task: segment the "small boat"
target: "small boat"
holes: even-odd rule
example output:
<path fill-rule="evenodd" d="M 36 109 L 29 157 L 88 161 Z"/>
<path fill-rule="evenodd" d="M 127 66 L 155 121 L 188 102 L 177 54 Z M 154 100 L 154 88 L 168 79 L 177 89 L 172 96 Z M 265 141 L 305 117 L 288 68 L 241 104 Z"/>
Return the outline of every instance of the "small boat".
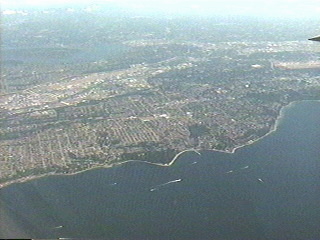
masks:
<path fill-rule="evenodd" d="M 242 167 L 241 169 L 246 169 L 250 167 L 248 166 L 244 166 L 246 167 Z"/>

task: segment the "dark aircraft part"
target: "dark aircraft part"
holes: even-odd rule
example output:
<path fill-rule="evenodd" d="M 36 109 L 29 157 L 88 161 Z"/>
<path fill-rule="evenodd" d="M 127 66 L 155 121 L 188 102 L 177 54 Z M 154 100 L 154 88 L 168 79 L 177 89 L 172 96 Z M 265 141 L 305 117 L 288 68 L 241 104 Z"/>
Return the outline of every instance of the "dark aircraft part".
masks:
<path fill-rule="evenodd" d="M 314 37 L 307 40 L 316 41 L 320 41 L 320 36 L 316 36 L 318 37 Z"/>

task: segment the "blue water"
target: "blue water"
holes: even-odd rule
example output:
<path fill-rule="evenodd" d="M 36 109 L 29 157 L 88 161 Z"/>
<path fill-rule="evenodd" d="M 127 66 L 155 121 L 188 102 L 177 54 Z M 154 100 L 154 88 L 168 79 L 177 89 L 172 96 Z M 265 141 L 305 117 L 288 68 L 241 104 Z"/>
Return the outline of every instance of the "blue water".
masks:
<path fill-rule="evenodd" d="M 98 169 L 71 176 L 52 176 L 20 184 L 16 184 L 0 190 L 0 238 L 15 237 L 53 238 L 64 237 L 116 239 L 267 239 L 320 239 L 320 102 L 299 102 L 287 108 L 277 130 L 256 143 L 237 150 L 235 154 L 206 151 L 200 156 L 194 153 L 185 153 L 172 167 L 163 167 L 137 162 L 132 162 L 109 169 Z M 178 179 L 182 181 L 160 186 L 158 185 Z M 63 228 L 54 228 L 62 224 Z"/>

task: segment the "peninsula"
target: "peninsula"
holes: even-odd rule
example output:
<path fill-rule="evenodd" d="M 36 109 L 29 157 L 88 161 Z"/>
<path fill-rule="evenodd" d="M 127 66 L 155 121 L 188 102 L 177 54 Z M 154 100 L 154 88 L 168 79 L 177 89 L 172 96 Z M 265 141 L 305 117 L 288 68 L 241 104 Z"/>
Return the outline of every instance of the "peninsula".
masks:
<path fill-rule="evenodd" d="M 20 47 L 4 49 L 4 59 L 2 63 L 0 105 L 0 186 L 49 174 L 70 174 L 101 166 L 112 166 L 130 160 L 138 160 L 167 165 L 179 152 L 189 149 L 202 150 L 215 150 L 231 152 L 236 148 L 252 142 L 268 133 L 275 123 L 282 107 L 298 100 L 319 99 L 320 91 L 319 63 L 314 60 L 312 54 L 320 50 L 313 43 L 306 41 L 281 41 L 275 36 L 266 41 L 250 40 L 231 41 L 227 34 L 233 33 L 231 25 L 215 25 L 209 22 L 201 22 L 206 30 L 200 31 L 201 37 L 195 40 L 192 34 L 170 22 L 165 27 L 160 23 L 155 23 L 152 33 L 147 34 L 142 30 L 129 28 L 125 19 L 116 19 L 122 23 L 116 30 L 100 31 L 106 25 L 84 25 L 78 30 L 88 35 L 80 42 L 62 22 L 50 26 L 50 16 L 38 14 L 33 17 L 39 21 L 47 17 L 47 26 L 37 25 L 26 16 L 22 16 L 30 28 L 26 30 L 20 20 L 13 18 L 5 22 L 5 44 L 11 46 L 18 42 Z M 219 41 L 212 36 L 218 27 L 225 32 Z M 112 47 L 112 53 L 107 51 L 102 59 L 98 53 Z M 140 26 L 148 26 L 149 20 L 141 19 Z M 50 44 L 42 39 L 49 39 L 53 33 L 54 38 Z M 245 30 L 250 32 L 250 26 L 244 23 Z M 71 16 L 65 21 L 73 21 Z M 15 32 L 21 37 L 15 38 Z"/>

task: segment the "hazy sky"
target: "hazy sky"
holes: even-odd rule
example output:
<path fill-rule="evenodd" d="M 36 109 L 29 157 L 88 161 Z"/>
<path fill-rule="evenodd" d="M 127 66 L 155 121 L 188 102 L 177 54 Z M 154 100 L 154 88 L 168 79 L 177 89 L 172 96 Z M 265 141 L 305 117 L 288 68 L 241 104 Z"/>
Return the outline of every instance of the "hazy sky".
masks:
<path fill-rule="evenodd" d="M 157 10 L 163 12 L 172 13 L 187 12 L 195 14 L 216 13 L 236 14 L 245 15 L 287 16 L 299 18 L 298 17 L 310 15 L 319 16 L 320 14 L 320 0 L 68 0 L 0 0 L 1 2 L 2 10 L 29 7 L 44 7 L 48 6 L 53 7 L 62 7 L 68 5 L 81 5 L 108 4 L 115 4 L 133 10 L 143 11 L 146 10 Z"/>

